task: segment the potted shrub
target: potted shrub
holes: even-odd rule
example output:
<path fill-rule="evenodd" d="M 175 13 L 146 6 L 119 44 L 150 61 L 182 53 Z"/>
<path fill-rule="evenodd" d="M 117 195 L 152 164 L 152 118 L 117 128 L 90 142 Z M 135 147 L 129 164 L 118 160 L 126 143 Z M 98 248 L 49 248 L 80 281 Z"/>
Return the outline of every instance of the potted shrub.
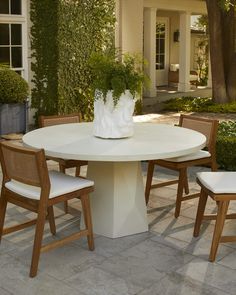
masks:
<path fill-rule="evenodd" d="M 29 91 L 28 83 L 18 74 L 12 70 L 6 67 L 0 66 L 0 135 L 12 133 L 20 133 L 26 131 L 27 112 L 27 98 Z"/>
<path fill-rule="evenodd" d="M 135 101 L 136 100 L 141 97 L 143 85 L 146 79 L 143 70 L 143 59 L 137 55 L 126 54 L 121 57 L 110 53 L 93 53 L 90 58 L 90 64 L 92 76 L 91 86 L 95 97 L 94 106 L 94 135 L 103 138 L 119 138 L 133 136 L 133 120 L 132 116 L 134 111 Z"/>

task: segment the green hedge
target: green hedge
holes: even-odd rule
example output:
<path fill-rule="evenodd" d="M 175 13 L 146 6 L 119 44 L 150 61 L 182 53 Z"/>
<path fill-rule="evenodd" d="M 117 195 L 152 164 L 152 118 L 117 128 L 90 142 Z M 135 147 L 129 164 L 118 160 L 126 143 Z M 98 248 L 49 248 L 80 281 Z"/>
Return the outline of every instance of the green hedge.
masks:
<path fill-rule="evenodd" d="M 0 104 L 17 103 L 23 103 L 27 98 L 29 91 L 29 87 L 27 82 L 18 74 L 14 71 L 6 67 L 1 67 L 0 65 Z"/>
<path fill-rule="evenodd" d="M 236 171 L 236 121 L 231 121 L 225 122 L 226 121 L 219 123 L 219 128 L 217 137 L 216 148 L 217 162 L 222 169 L 231 171 L 234 170 Z"/>
<path fill-rule="evenodd" d="M 236 121 L 224 121 L 219 124 L 219 128 L 217 136 L 216 146 L 216 150 L 217 162 L 219 164 L 219 168 L 226 170 L 236 170 Z M 223 104 L 217 104 L 213 103 L 211 98 L 207 97 L 206 98 L 192 97 L 182 97 L 168 100 L 165 104 L 165 110 L 171 111 L 202 112 L 227 113 L 236 113 L 236 102 L 229 103 Z"/>
<path fill-rule="evenodd" d="M 175 111 L 180 112 L 178 111 L 195 112 L 204 112 L 225 113 L 236 113 L 236 102 L 229 103 L 223 104 L 215 104 L 210 97 L 203 98 L 197 97 L 179 97 L 181 98 L 177 98 L 171 99 L 165 102 L 164 105 L 165 110 L 171 111 Z"/>

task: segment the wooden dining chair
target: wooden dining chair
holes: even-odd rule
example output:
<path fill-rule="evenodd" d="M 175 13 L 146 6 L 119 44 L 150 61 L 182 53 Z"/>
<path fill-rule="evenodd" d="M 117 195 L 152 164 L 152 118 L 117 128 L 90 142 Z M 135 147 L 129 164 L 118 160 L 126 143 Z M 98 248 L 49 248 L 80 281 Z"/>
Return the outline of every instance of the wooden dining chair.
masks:
<path fill-rule="evenodd" d="M 201 189 L 197 213 L 194 230 L 194 237 L 198 237 L 199 235 L 201 225 L 203 220 L 216 220 L 212 241 L 209 259 L 211 262 L 215 261 L 219 243 L 230 242 L 236 242 L 236 236 L 222 236 L 225 219 L 236 219 L 236 213 L 228 214 L 227 213 L 230 201 L 236 200 L 236 172 L 201 172 L 197 174 L 197 183 L 200 185 Z M 215 201 L 218 208 L 217 214 L 204 215 L 206 205 L 208 196 L 209 196 Z"/>
<path fill-rule="evenodd" d="M 188 115 L 180 115 L 179 126 L 182 127 L 191 129 L 200 132 L 206 136 L 206 146 L 207 150 L 201 150 L 195 153 L 189 155 L 167 159 L 159 160 L 152 160 L 148 162 L 148 167 L 146 183 L 145 194 L 146 204 L 148 204 L 150 192 L 151 189 L 170 185 L 178 183 L 177 192 L 176 204 L 175 213 L 176 218 L 180 215 L 181 202 L 187 200 L 199 197 L 199 193 L 189 194 L 189 189 L 188 185 L 187 172 L 188 167 L 199 165 L 209 165 L 213 171 L 217 171 L 216 154 L 215 147 L 218 125 L 218 121 L 216 120 L 201 118 Z M 179 175 L 177 180 L 166 181 L 161 183 L 156 184 L 152 184 L 153 173 L 155 165 L 157 165 L 173 170 L 178 171 Z M 187 196 L 183 196 L 184 191 Z"/>
<path fill-rule="evenodd" d="M 88 243 L 89 250 L 94 250 L 94 244 L 90 208 L 89 195 L 94 189 L 94 182 L 87 179 L 67 175 L 57 171 L 48 171 L 44 150 L 42 149 L 33 149 L 25 148 L 21 146 L 17 146 L 10 143 L 2 142 L 0 145 L 0 157 L 3 175 L 2 187 L 0 199 L 0 242 L 3 235 L 11 233 L 32 225 L 36 224 L 30 272 L 30 277 L 34 277 L 37 273 L 40 254 L 47 251 L 75 240 L 86 235 Z M 53 209 L 53 205 L 73 198 L 79 198 L 81 201 L 85 224 L 85 228 L 71 235 L 59 240 L 43 245 L 42 244 L 44 226 L 47 218 L 49 222 L 51 234 L 56 235 L 56 230 Z M 4 228 L 4 222 L 6 211 L 7 203 L 11 203 L 37 213 L 37 218 L 33 220 L 17 225 L 6 228 Z"/>
<path fill-rule="evenodd" d="M 74 123 L 79 123 L 81 120 L 81 116 L 78 112 L 77 114 L 62 115 L 44 116 L 40 116 L 39 119 L 39 126 L 42 127 L 46 127 L 56 125 Z M 59 164 L 59 168 L 61 172 L 66 173 L 66 169 L 72 168 L 76 168 L 75 174 L 76 176 L 80 176 L 80 171 L 82 166 L 86 166 L 88 163 L 88 161 L 81 160 L 77 160 L 63 159 L 53 157 L 47 158 L 54 161 L 55 161 Z M 65 201 L 64 206 L 65 213 L 68 213 L 68 203 L 69 202 Z"/>

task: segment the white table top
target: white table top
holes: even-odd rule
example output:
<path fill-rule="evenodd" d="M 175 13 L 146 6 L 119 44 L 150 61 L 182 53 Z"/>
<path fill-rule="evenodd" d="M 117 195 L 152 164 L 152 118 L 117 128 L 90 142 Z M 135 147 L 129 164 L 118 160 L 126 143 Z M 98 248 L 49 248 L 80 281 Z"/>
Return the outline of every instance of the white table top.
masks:
<path fill-rule="evenodd" d="M 28 133 L 23 136 L 23 142 L 27 147 L 44 148 L 47 156 L 57 157 L 67 159 L 74 159 L 94 161 L 135 161 L 167 158 L 185 155 L 198 151 L 205 146 L 206 139 L 205 136 L 192 130 L 168 125 L 152 123 L 135 123 L 134 136 L 129 138 L 121 139 L 102 139 L 93 136 L 93 123 L 76 123 L 72 124 L 57 125 L 34 130 Z"/>

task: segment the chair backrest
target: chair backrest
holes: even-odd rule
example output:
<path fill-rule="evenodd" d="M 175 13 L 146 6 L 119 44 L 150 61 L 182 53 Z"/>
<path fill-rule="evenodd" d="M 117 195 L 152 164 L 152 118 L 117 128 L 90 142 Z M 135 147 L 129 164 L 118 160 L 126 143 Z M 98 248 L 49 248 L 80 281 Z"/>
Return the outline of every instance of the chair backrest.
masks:
<path fill-rule="evenodd" d="M 40 116 L 39 119 L 39 126 L 42 127 L 46 127 L 56 125 L 72 123 L 79 123 L 81 120 L 81 116 L 78 112 L 77 114 L 62 115 L 46 116 Z"/>
<path fill-rule="evenodd" d="M 185 128 L 188 128 L 199 132 L 205 135 L 206 137 L 206 146 L 211 153 L 215 151 L 215 146 L 217 134 L 218 126 L 218 120 L 213 119 L 209 119 L 191 116 L 189 115 L 180 115 L 179 125 Z"/>
<path fill-rule="evenodd" d="M 46 161 L 45 154 L 43 149 L 31 149 L 20 146 L 7 142 L 0 142 L 0 159 L 2 167 L 3 177 L 3 183 L 11 180 L 15 180 L 26 184 L 35 186 L 40 187 L 45 190 L 50 190 L 50 183 Z"/>

